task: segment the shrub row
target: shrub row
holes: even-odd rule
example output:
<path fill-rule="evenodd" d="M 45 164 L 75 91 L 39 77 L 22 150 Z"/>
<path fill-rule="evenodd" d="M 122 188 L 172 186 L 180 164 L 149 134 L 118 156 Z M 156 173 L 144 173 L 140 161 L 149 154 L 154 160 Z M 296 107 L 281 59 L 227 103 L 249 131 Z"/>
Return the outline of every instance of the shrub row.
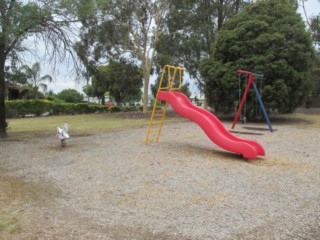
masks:
<path fill-rule="evenodd" d="M 50 114 L 55 115 L 62 115 L 66 114 L 69 115 L 78 114 L 93 113 L 100 112 L 98 113 L 104 112 L 108 112 L 108 107 L 96 104 L 84 103 L 54 103 L 52 107 L 52 112 L 51 110 Z"/>
<path fill-rule="evenodd" d="M 15 100 L 13 101 L 7 101 L 5 102 L 6 106 L 6 114 L 7 118 L 17 117 L 21 116 L 34 115 L 39 116 L 45 113 L 52 111 L 53 103 L 53 102 L 46 100 Z"/>
<path fill-rule="evenodd" d="M 6 117 L 9 118 L 22 117 L 29 116 L 38 116 L 47 114 L 48 115 L 80 114 L 91 113 L 115 112 L 126 111 L 134 111 L 139 110 L 136 106 L 126 106 L 122 107 L 116 106 L 110 106 L 110 107 L 97 104 L 87 103 L 56 103 L 51 101 L 45 100 L 14 100 L 12 101 L 6 101 Z"/>

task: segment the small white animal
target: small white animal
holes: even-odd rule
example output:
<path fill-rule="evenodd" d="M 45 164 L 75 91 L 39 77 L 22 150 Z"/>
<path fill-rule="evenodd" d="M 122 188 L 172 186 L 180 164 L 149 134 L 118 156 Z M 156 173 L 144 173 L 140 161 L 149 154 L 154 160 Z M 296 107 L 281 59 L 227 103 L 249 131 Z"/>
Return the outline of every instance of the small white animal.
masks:
<path fill-rule="evenodd" d="M 66 139 L 69 139 L 70 137 L 68 133 L 69 126 L 68 124 L 64 124 L 63 127 L 57 127 L 57 135 L 61 141 L 61 146 L 64 147 L 66 143 Z"/>

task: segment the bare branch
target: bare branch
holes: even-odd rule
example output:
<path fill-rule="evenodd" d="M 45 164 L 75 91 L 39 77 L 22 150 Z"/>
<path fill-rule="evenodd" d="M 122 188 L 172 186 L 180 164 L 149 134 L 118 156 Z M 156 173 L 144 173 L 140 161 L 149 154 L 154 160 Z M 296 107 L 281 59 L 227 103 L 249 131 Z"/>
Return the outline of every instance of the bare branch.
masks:
<path fill-rule="evenodd" d="M 307 25 L 308 23 L 309 28 L 311 28 L 311 24 L 309 20 L 307 12 L 305 6 L 305 0 L 300 0 L 301 4 L 300 6 L 302 7 L 304 14 Z"/>

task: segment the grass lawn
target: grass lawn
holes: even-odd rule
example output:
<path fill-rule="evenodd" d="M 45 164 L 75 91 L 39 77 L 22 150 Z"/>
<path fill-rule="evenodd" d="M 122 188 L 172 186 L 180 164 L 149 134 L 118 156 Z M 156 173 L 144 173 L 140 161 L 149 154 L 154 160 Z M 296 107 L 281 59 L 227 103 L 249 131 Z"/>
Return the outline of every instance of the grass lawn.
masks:
<path fill-rule="evenodd" d="M 148 127 L 149 118 L 146 116 L 135 118 L 133 114 L 132 117 L 119 115 L 107 114 L 85 114 L 83 115 L 71 115 L 61 116 L 39 117 L 12 119 L 8 119 L 9 127 L 8 131 L 9 135 L 16 133 L 26 133 L 30 132 L 35 133 L 55 133 L 57 127 L 61 126 L 65 123 L 70 124 L 70 132 L 92 132 L 107 131 L 121 129 L 126 129 L 138 127 Z M 320 115 L 316 114 L 308 114 L 297 113 L 293 114 L 283 115 L 283 119 L 300 119 L 309 122 L 313 128 L 320 128 Z M 164 122 L 181 121 L 181 119 L 167 117 Z"/>
<path fill-rule="evenodd" d="M 45 133 L 48 132 L 55 132 L 57 127 L 61 126 L 65 123 L 70 124 L 70 131 L 75 132 L 100 131 L 119 129 L 126 129 L 130 128 L 137 127 L 147 126 L 148 122 L 148 118 L 141 118 L 137 119 L 131 118 L 127 118 L 112 116 L 112 114 L 90 114 L 86 115 L 73 115 L 61 116 L 39 117 L 28 118 L 14 119 L 8 119 L 9 126 L 8 133 L 16 133 L 39 132 Z"/>
<path fill-rule="evenodd" d="M 288 116 L 290 118 L 295 119 L 299 119 L 310 122 L 312 127 L 319 128 L 320 128 L 320 114 L 309 114 L 299 113 L 295 113 L 293 114 L 285 115 Z"/>

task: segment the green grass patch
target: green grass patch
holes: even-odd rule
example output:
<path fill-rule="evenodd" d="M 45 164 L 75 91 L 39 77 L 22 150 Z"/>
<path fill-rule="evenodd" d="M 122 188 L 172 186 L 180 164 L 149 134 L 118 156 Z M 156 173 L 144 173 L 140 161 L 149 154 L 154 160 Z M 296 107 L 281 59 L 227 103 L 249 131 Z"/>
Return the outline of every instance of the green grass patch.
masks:
<path fill-rule="evenodd" d="M 22 228 L 21 227 L 18 223 L 17 219 L 16 218 L 8 217 L 2 215 L 1 217 L 0 215 L 0 233 L 14 234 L 22 232 Z"/>
<path fill-rule="evenodd" d="M 1 238 L 2 234 L 18 234 L 24 231 L 23 225 L 20 221 L 25 217 L 26 217 L 26 213 L 33 213 L 28 210 L 30 204 L 39 207 L 40 210 L 44 206 L 48 206 L 48 203 L 57 197 L 61 196 L 61 189 L 56 188 L 54 184 L 39 183 L 25 182 L 22 177 L 7 176 L 8 170 L 0 167 L 0 239 L 4 239 L 6 238 Z M 21 239 L 19 238 L 13 238 L 16 239 Z"/>
<path fill-rule="evenodd" d="M 295 113 L 288 116 L 291 118 L 294 118 L 299 119 L 310 122 L 312 127 L 319 128 L 320 128 L 320 115 L 318 114 L 307 114 L 299 113 Z"/>
<path fill-rule="evenodd" d="M 56 128 L 66 123 L 70 125 L 70 132 L 75 132 L 100 131 L 120 129 L 126 129 L 136 127 L 148 126 L 148 119 L 137 119 L 121 118 L 114 117 L 109 114 L 91 114 L 83 115 L 73 115 L 61 116 L 39 117 L 30 118 L 12 119 L 9 120 L 9 126 L 8 133 L 15 133 L 38 132 L 55 132 Z"/>

